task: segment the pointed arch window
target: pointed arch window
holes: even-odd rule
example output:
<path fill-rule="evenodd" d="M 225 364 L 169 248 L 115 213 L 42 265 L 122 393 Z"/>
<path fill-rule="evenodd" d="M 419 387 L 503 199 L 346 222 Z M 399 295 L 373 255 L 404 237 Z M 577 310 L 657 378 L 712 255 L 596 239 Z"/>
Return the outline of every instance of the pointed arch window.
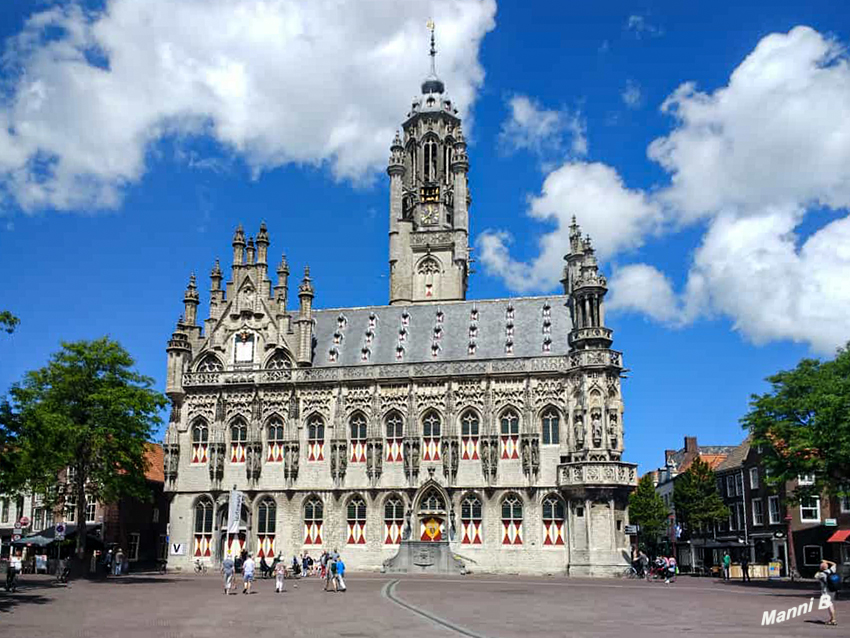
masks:
<path fill-rule="evenodd" d="M 304 545 L 322 545 L 323 519 L 323 502 L 315 496 L 306 501 L 304 509 L 304 523 L 305 527 L 304 536 Z"/>
<path fill-rule="evenodd" d="M 209 557 L 212 555 L 213 538 L 213 518 L 214 510 L 213 503 L 208 498 L 202 498 L 196 504 L 194 510 L 194 546 L 193 555 L 198 558 Z"/>
<path fill-rule="evenodd" d="M 398 497 L 393 496 L 387 499 L 384 508 L 384 521 L 385 525 L 384 544 L 391 545 L 399 544 L 401 540 L 404 526 L 404 505 L 402 500 Z"/>
<path fill-rule="evenodd" d="M 208 457 L 209 430 L 207 424 L 203 421 L 196 421 L 192 428 L 192 464 L 199 464 L 207 463 Z"/>
<path fill-rule="evenodd" d="M 434 140 L 428 140 L 424 145 L 424 181 L 427 183 L 437 181 L 438 171 L 438 164 L 437 145 Z"/>
<path fill-rule="evenodd" d="M 232 424 L 230 430 L 231 435 L 230 458 L 231 463 L 245 463 L 247 439 L 247 425 L 243 420 L 239 419 Z"/>
<path fill-rule="evenodd" d="M 518 496 L 512 494 L 507 496 L 502 502 L 501 512 L 502 518 L 502 545 L 523 545 L 522 535 L 523 509 L 522 503 Z"/>
<path fill-rule="evenodd" d="M 423 455 L 422 459 L 425 461 L 440 461 L 441 417 L 435 410 L 429 410 L 424 416 L 422 421 L 423 433 Z"/>
<path fill-rule="evenodd" d="M 444 539 L 445 535 L 445 520 L 446 506 L 445 501 L 441 493 L 436 488 L 431 488 L 425 493 L 420 501 L 419 509 L 420 511 L 420 541 L 439 541 Z"/>
<path fill-rule="evenodd" d="M 565 505 L 562 499 L 555 495 L 551 495 L 544 499 L 543 504 L 542 513 L 544 532 L 544 545 L 553 546 L 564 546 L 564 540 Z"/>
<path fill-rule="evenodd" d="M 364 545 L 366 542 L 365 534 L 366 518 L 366 503 L 361 497 L 355 496 L 349 501 L 347 509 L 347 544 L 352 545 Z"/>
<path fill-rule="evenodd" d="M 391 411 L 385 418 L 385 424 L 387 444 L 386 462 L 402 462 L 403 458 L 402 454 L 403 446 L 404 422 L 402 415 L 397 411 Z"/>
<path fill-rule="evenodd" d="M 559 439 L 560 417 L 559 412 L 550 406 L 543 411 L 541 419 L 542 431 L 542 444 L 547 445 L 554 445 L 559 444 Z"/>
<path fill-rule="evenodd" d="M 351 416 L 349 420 L 350 440 L 350 446 L 351 450 L 350 459 L 351 463 L 366 463 L 366 457 L 367 422 L 365 416 L 360 411 Z"/>
<path fill-rule="evenodd" d="M 461 540 L 462 544 L 473 545 L 478 545 L 482 544 L 481 526 L 482 524 L 482 504 L 480 499 L 476 496 L 468 496 L 461 502 Z"/>
<path fill-rule="evenodd" d="M 313 415 L 308 422 L 308 461 L 324 461 L 325 425 L 322 417 L 318 415 Z"/>
<path fill-rule="evenodd" d="M 444 146 L 443 163 L 443 173 L 444 181 L 447 185 L 451 183 L 451 165 L 453 158 L 453 150 L 451 142 L 447 140 Z"/>
<path fill-rule="evenodd" d="M 472 410 L 467 410 L 461 416 L 461 429 L 462 449 L 461 460 L 479 460 L 479 441 L 480 421 L 476 412 Z"/>
<path fill-rule="evenodd" d="M 280 417 L 274 416 L 269 422 L 267 428 L 267 462 L 279 463 L 284 461 L 284 425 L 283 421 Z"/>
<path fill-rule="evenodd" d="M 500 420 L 500 443 L 501 451 L 500 458 L 508 460 L 519 458 L 518 450 L 519 448 L 519 416 L 515 410 L 508 408 L 502 414 Z"/>
<path fill-rule="evenodd" d="M 257 534 L 257 556 L 261 558 L 264 557 L 273 557 L 276 553 L 275 543 L 276 533 L 276 503 L 270 498 L 263 499 L 258 507 Z"/>
<path fill-rule="evenodd" d="M 196 367 L 196 371 L 199 372 L 209 373 L 220 372 L 223 370 L 223 366 L 220 360 L 214 354 L 206 354 L 201 360 Z"/>

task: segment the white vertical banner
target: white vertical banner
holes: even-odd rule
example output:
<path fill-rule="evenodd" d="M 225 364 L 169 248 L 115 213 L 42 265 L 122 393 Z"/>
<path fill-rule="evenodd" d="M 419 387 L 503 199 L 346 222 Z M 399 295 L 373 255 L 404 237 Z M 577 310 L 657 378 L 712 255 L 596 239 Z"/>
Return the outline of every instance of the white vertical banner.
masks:
<path fill-rule="evenodd" d="M 244 494 L 237 490 L 230 491 L 227 530 L 227 534 L 238 534 L 240 522 L 242 505 L 243 504 Z"/>

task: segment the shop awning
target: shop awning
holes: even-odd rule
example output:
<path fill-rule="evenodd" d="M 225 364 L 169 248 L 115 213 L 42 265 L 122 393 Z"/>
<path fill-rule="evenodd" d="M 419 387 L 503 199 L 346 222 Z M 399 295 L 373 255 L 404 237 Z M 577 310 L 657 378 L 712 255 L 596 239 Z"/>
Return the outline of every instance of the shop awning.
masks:
<path fill-rule="evenodd" d="M 850 535 L 850 529 L 846 530 L 838 530 L 829 538 L 827 542 L 847 542 Z"/>

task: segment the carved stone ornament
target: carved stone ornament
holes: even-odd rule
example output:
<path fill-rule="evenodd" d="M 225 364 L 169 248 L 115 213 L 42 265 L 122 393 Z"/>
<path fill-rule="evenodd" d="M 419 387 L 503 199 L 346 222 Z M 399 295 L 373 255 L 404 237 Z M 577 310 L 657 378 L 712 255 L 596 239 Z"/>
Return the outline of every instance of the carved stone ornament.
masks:
<path fill-rule="evenodd" d="M 603 431 L 602 426 L 601 413 L 595 410 L 591 415 L 591 428 L 592 438 L 594 446 L 599 447 L 602 442 Z"/>
<path fill-rule="evenodd" d="M 574 433 L 576 444 L 579 448 L 583 447 L 585 442 L 585 431 L 582 414 L 576 414 L 574 417 Z"/>

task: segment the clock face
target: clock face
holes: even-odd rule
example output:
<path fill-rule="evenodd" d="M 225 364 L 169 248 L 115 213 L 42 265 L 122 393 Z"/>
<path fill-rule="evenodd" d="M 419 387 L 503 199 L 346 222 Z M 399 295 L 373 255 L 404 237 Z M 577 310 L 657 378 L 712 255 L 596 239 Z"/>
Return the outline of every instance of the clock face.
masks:
<path fill-rule="evenodd" d="M 422 224 L 434 224 L 438 222 L 438 207 L 432 204 L 428 204 L 424 209 L 421 218 Z"/>

